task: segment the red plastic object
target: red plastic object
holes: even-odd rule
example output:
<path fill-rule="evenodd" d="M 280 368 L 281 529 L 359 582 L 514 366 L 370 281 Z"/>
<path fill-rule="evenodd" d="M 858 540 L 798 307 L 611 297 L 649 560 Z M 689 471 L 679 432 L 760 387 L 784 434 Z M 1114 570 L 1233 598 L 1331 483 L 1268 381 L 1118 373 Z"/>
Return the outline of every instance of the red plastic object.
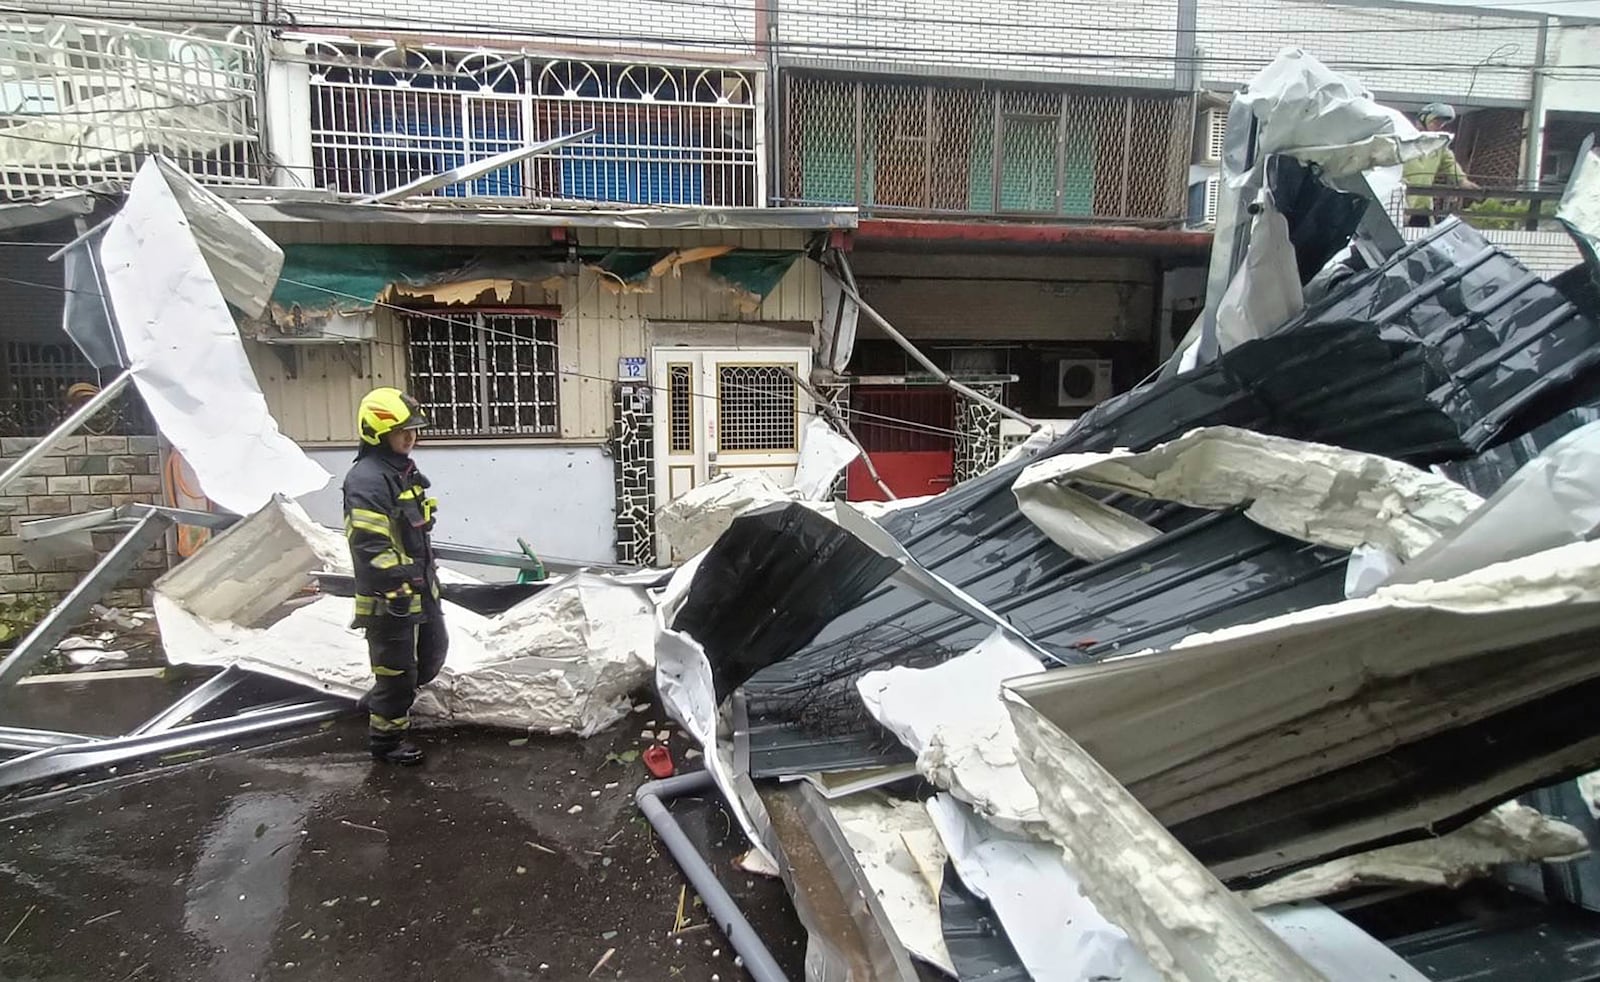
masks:
<path fill-rule="evenodd" d="M 658 779 L 670 778 L 675 772 L 675 767 L 667 747 L 660 745 L 653 745 L 645 750 L 643 754 L 643 760 L 651 774 Z"/>

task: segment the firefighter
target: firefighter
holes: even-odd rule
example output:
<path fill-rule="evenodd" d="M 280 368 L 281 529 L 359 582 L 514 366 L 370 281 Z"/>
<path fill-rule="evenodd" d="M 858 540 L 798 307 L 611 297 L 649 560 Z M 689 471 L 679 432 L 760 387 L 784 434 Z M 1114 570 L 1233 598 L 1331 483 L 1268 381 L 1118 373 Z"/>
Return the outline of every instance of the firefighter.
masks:
<path fill-rule="evenodd" d="M 1409 190 L 1452 184 L 1467 189 L 1476 189 L 1480 186 L 1468 178 L 1450 147 L 1445 146 L 1403 164 L 1403 179 Z M 1425 132 L 1441 132 L 1457 118 L 1453 106 L 1442 103 L 1432 103 L 1419 110 L 1418 121 Z M 1431 196 L 1414 194 L 1407 197 L 1407 210 L 1413 212 L 1435 209 L 1434 200 Z M 1432 214 L 1410 214 L 1407 219 L 1407 226 L 1430 226 L 1433 222 Z"/>
<path fill-rule="evenodd" d="M 430 537 L 435 522 L 436 500 L 427 494 L 429 483 L 410 458 L 419 431 L 429 423 L 416 400 L 394 388 L 374 389 L 360 401 L 356 420 L 361 443 L 356 461 L 343 483 L 345 526 L 355 572 L 355 626 L 365 630 L 375 683 L 362 702 L 369 715 L 369 750 L 376 761 L 404 765 L 420 764 L 425 755 L 406 739 L 416 690 L 436 678 L 446 658 L 447 640 Z"/>

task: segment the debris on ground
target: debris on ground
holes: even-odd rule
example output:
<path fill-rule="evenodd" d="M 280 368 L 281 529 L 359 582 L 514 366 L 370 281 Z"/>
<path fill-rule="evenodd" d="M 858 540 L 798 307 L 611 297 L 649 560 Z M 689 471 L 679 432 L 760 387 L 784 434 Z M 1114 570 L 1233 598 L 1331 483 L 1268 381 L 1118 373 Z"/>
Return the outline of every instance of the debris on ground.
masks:
<path fill-rule="evenodd" d="M 1409 243 L 1384 223 L 1378 172 L 1439 142 L 1302 52 L 1286 52 L 1239 97 L 1234 122 L 1255 131 L 1255 150 L 1226 174 L 1208 310 L 1164 372 L 957 490 L 868 516 L 843 504 L 815 510 L 776 489 L 730 484 L 705 494 L 693 556 L 658 599 L 657 685 L 669 710 L 706 754 L 707 767 L 759 856 L 786 877 L 808 930 L 826 933 L 842 966 L 855 950 L 902 978 L 907 954 L 961 978 L 1416 979 L 1417 968 L 1318 899 L 1392 883 L 1451 890 L 1527 863 L 1586 865 L 1584 829 L 1511 799 L 1600 766 L 1600 735 L 1588 711 L 1600 673 L 1589 656 L 1600 634 L 1600 553 L 1589 540 L 1600 508 L 1592 435 L 1577 431 L 1600 386 L 1600 311 L 1583 291 L 1539 279 L 1464 223 L 1449 220 Z M 826 889 L 868 898 L 868 911 L 826 931 L 801 898 Z M 1004 940 L 978 943 L 986 922 L 998 923 Z"/>
<path fill-rule="evenodd" d="M 1562 902 L 1600 910 L 1600 874 L 1589 854 L 1600 752 L 1592 705 L 1600 688 L 1600 423 L 1600 311 L 1577 275 L 1546 281 L 1458 220 L 1403 239 L 1384 206 L 1389 170 L 1444 145 L 1301 51 L 1285 51 L 1234 99 L 1205 311 L 1161 372 L 1059 431 L 1041 428 L 999 464 L 950 493 L 878 506 L 824 500 L 859 448 L 819 418 L 806 426 L 794 488 L 759 473 L 704 483 L 657 514 L 672 573 L 620 575 L 581 571 L 508 589 L 447 572 L 450 661 L 415 706 L 420 721 L 511 729 L 489 741 L 500 768 L 472 790 L 505 811 L 500 853 L 460 854 L 448 873 L 491 867 L 522 896 L 567 865 L 619 892 L 610 847 L 578 829 L 617 821 L 641 772 L 637 804 L 692 886 L 653 881 L 649 937 L 674 949 L 715 922 L 731 948 L 704 934 L 712 966 L 777 979 L 777 962 L 715 872 L 778 878 L 808 934 L 807 977 L 917 978 L 916 962 L 961 979 L 1416 980 L 1420 967 L 1358 924 L 1361 905 L 1330 902 L 1393 886 L 1417 903 L 1491 879 L 1522 891 L 1538 918 Z M 125 535 L 87 581 L 101 587 L 174 525 L 206 522 L 210 541 L 156 583 L 153 614 L 107 610 L 76 590 L 0 663 L 0 677 L 50 694 L 82 681 L 175 683 L 177 696 L 135 719 L 0 727 L 0 788 L 54 803 L 15 815 L 20 834 L 47 838 L 68 777 L 136 764 L 249 778 L 207 829 L 186 902 L 202 913 L 267 893 L 280 914 L 292 901 L 246 873 L 343 845 L 359 864 L 453 809 L 413 788 L 419 809 L 363 811 L 350 768 L 261 755 L 212 756 L 315 724 L 330 730 L 371 684 L 367 647 L 352 623 L 346 543 L 291 501 L 329 478 L 265 413 L 227 307 L 259 311 L 283 254 L 227 206 L 161 160 L 150 161 L 104 237 L 108 300 L 140 394 L 214 500 L 243 518 L 139 505 L 25 526 L 37 549 L 74 548 L 102 521 Z M 293 898 L 301 920 L 256 928 L 230 914 L 183 925 L 220 952 L 214 975 L 253 977 L 277 938 L 324 939 L 326 917 L 395 910 L 367 885 Z M 639 972 L 640 959 L 608 896 L 572 934 L 562 977 Z M 544 734 L 591 735 L 641 716 L 545 783 L 523 772 Z M 0 944 L 67 943 L 34 912 L 62 897 L 38 890 Z M 691 836 L 663 802 L 715 790 L 726 805 Z M 474 957 L 526 925 L 515 915 L 485 938 L 471 921 L 499 915 L 487 902 L 469 908 Z M 104 895 L 71 923 L 115 925 L 132 903 Z M 1594 262 L 1589 212 L 1566 201 L 1562 219 Z M 226 404 L 255 441 L 206 425 Z M 154 810 L 134 787 L 83 792 Z M 633 700 L 653 678 L 666 715 Z M 153 337 L 156 323 L 182 322 L 182 337 Z M 1595 187 L 1591 160 L 1573 186 Z"/>

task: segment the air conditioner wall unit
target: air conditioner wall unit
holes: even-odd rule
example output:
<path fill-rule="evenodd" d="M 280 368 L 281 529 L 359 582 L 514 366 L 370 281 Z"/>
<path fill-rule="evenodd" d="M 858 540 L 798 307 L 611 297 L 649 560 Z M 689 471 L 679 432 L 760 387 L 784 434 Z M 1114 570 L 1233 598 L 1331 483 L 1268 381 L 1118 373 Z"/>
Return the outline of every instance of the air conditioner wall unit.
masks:
<path fill-rule="evenodd" d="M 1199 130 L 1202 136 L 1201 163 L 1220 164 L 1225 144 L 1228 114 L 1226 110 L 1210 109 L 1202 114 Z"/>
<path fill-rule="evenodd" d="M 1058 388 L 1057 406 L 1067 408 L 1082 408 L 1091 407 L 1111 397 L 1114 388 L 1113 377 L 1113 362 L 1109 359 L 1079 359 L 1069 358 L 1059 361 L 1057 374 Z"/>

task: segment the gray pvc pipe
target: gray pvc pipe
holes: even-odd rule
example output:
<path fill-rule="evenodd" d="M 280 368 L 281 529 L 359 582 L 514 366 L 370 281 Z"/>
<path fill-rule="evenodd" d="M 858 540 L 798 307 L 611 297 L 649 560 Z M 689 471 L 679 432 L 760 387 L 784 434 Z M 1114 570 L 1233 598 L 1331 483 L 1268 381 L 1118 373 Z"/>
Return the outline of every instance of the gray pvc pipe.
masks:
<path fill-rule="evenodd" d="M 704 770 L 643 784 L 635 792 L 636 803 L 703 901 L 708 912 L 712 916 L 744 963 L 744 967 L 757 982 L 789 982 L 764 943 L 667 808 L 665 802 L 683 796 L 716 790 L 710 773 Z"/>

